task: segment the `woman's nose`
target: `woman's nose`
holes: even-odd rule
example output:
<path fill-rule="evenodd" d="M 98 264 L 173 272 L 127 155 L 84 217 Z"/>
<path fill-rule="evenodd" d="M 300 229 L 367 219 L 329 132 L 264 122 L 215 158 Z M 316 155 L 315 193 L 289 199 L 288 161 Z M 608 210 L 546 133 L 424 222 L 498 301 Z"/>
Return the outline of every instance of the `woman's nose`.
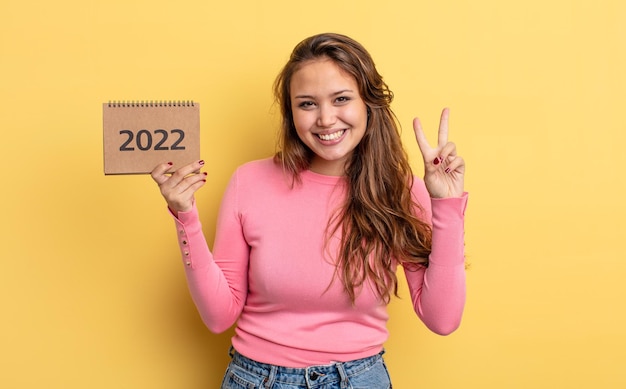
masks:
<path fill-rule="evenodd" d="M 336 120 L 336 115 L 335 108 L 331 106 L 321 105 L 318 112 L 318 118 L 317 123 L 318 127 L 321 127 L 325 128 L 330 127 L 335 124 Z"/>

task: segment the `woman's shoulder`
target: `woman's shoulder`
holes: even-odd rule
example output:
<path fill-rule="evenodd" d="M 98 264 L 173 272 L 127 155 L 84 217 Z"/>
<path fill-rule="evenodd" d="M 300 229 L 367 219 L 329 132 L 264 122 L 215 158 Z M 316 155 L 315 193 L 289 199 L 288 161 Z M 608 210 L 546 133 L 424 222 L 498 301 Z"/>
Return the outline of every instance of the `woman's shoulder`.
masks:
<path fill-rule="evenodd" d="M 268 157 L 262 159 L 254 160 L 244 163 L 237 168 L 237 174 L 240 175 L 250 176 L 272 174 L 280 173 L 282 170 L 280 166 L 275 162 L 273 157 Z"/>
<path fill-rule="evenodd" d="M 413 177 L 412 187 L 411 189 L 413 193 L 420 193 L 418 194 L 428 193 L 425 184 L 424 180 L 420 177 L 415 175 Z"/>
<path fill-rule="evenodd" d="M 284 181 L 284 173 L 280 164 L 275 161 L 272 157 L 262 159 L 254 160 L 244 163 L 237 168 L 235 173 L 236 179 L 240 185 L 253 185 L 274 184 L 279 180 Z"/>
<path fill-rule="evenodd" d="M 430 196 L 428 192 L 424 181 L 421 177 L 413 176 L 413 181 L 411 189 L 412 194 L 414 199 L 419 205 L 423 207 L 430 208 Z"/>
<path fill-rule="evenodd" d="M 280 197 L 289 193 L 291 187 L 290 182 L 280 163 L 275 162 L 272 158 L 263 158 L 265 159 L 254 160 L 244 163 L 237 168 L 231 179 L 230 187 L 234 188 L 237 194 L 238 200 L 242 208 L 250 207 L 254 208 L 262 204 L 274 203 L 284 197 Z"/>

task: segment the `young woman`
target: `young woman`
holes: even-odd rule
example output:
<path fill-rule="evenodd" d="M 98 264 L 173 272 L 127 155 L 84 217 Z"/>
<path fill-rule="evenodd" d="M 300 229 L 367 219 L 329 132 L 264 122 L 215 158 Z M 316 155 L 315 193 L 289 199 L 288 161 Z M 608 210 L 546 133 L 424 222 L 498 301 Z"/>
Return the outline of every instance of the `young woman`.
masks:
<path fill-rule="evenodd" d="M 414 177 L 401 144 L 397 123 L 390 107 L 393 95 L 377 71 L 368 52 L 351 38 L 336 34 L 319 34 L 299 43 L 275 83 L 275 94 L 283 114 L 280 149 L 274 157 L 245 164 L 234 173 L 224 195 L 218 219 L 214 249 L 210 251 L 205 240 L 194 201 L 194 193 L 206 183 L 206 173 L 197 173 L 205 164 L 201 161 L 180 168 L 171 175 L 165 174 L 172 164 L 157 165 L 152 174 L 173 214 L 191 294 L 204 322 L 212 332 L 222 332 L 237 322 L 231 353 L 232 358 L 221 388 L 264 388 L 285 389 L 308 388 L 391 388 L 391 383 L 382 356 L 387 335 L 387 303 L 397 291 L 396 266 L 403 266 L 415 311 L 428 328 L 439 334 L 449 334 L 459 326 L 465 301 L 464 218 L 467 196 L 463 188 L 465 164 L 448 138 L 448 109 L 442 112 L 437 145 L 431 148 L 417 118 L 413 124 L 425 167 L 424 180 Z"/>

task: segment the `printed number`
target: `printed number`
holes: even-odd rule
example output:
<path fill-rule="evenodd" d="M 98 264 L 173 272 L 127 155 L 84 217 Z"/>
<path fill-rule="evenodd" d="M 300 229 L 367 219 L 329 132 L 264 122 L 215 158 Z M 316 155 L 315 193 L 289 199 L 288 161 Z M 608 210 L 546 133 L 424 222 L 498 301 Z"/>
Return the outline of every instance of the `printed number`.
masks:
<path fill-rule="evenodd" d="M 184 139 L 185 135 L 184 131 L 180 129 L 172 129 L 169 134 L 166 130 L 160 129 L 154 131 L 155 137 L 153 138 L 152 133 L 145 129 L 137 131 L 137 134 L 129 130 L 121 130 L 119 135 L 127 135 L 126 139 L 119 148 L 120 151 L 134 151 L 136 147 L 130 146 L 134 139 L 137 150 L 146 151 L 152 149 L 153 141 L 156 137 L 157 139 L 153 149 L 157 151 L 168 150 L 185 150 L 185 146 L 180 145 Z M 168 139 L 170 134 L 178 136 L 169 147 L 164 145 Z"/>
<path fill-rule="evenodd" d="M 179 146 L 183 139 L 184 139 L 185 135 L 184 131 L 179 129 L 174 129 L 170 131 L 173 133 L 178 134 L 178 139 L 172 144 L 171 149 L 172 150 L 184 150 L 186 146 Z"/>

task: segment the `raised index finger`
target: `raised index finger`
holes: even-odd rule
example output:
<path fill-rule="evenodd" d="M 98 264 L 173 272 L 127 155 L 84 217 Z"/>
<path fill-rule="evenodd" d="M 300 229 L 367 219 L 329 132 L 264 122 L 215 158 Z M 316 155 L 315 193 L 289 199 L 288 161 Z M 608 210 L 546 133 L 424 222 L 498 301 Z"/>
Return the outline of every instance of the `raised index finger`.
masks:
<path fill-rule="evenodd" d="M 428 142 L 425 135 L 420 122 L 419 118 L 415 117 L 413 121 L 413 125 L 416 138 L 419 147 L 421 152 L 423 154 L 431 149 L 431 147 Z"/>
<path fill-rule="evenodd" d="M 442 147 L 446 145 L 448 141 L 448 132 L 449 112 L 449 108 L 444 108 L 441 115 L 439 127 L 438 138 L 438 147 Z"/>

